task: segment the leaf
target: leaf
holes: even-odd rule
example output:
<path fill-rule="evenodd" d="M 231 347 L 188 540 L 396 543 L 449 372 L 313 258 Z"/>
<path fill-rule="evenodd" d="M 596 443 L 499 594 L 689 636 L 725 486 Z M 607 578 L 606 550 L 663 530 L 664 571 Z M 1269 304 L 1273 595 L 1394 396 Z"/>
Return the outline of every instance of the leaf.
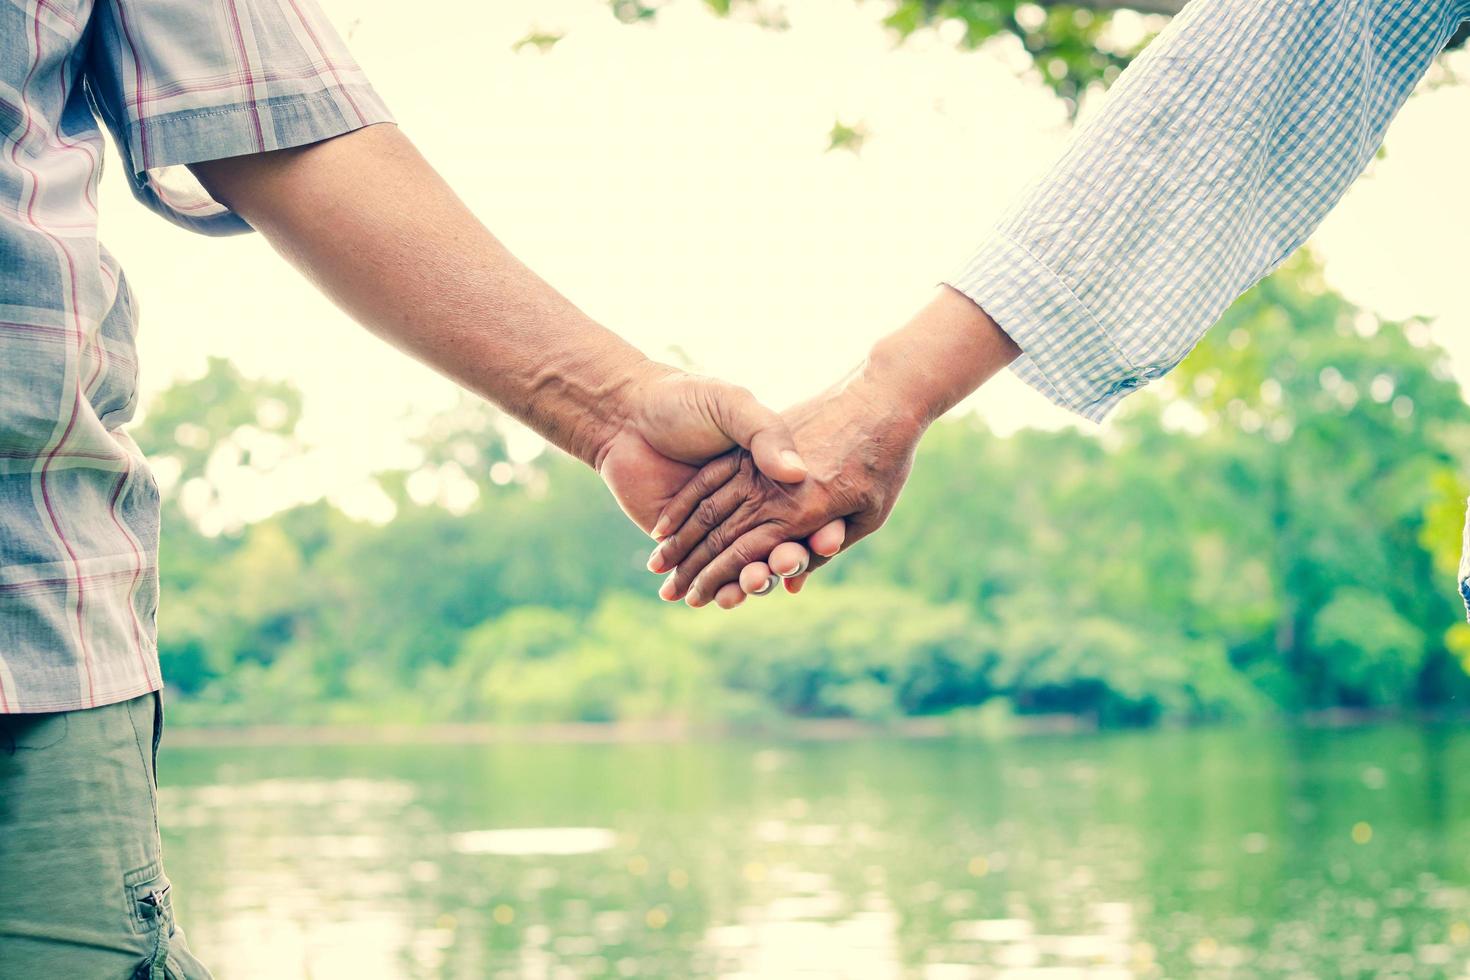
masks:
<path fill-rule="evenodd" d="M 865 126 L 860 123 L 850 126 L 837 119 L 829 132 L 829 144 L 827 151 L 847 150 L 856 155 L 860 154 L 863 145 L 869 134 Z"/>
<path fill-rule="evenodd" d="M 545 53 L 549 51 L 561 40 L 565 37 L 565 32 L 550 32 L 533 30 L 511 45 L 511 51 L 518 52 L 527 48 L 533 48 L 540 53 Z"/>

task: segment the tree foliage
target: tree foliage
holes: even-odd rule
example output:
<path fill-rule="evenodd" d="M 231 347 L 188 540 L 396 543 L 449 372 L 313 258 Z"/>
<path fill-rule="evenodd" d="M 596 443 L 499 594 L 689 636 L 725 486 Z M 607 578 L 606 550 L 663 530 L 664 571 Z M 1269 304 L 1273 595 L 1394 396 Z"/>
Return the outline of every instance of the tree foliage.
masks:
<path fill-rule="evenodd" d="M 1074 115 L 1085 92 L 1109 85 L 1171 16 L 1183 8 L 1184 0 L 899 0 L 891 0 L 885 22 L 900 42 L 922 28 L 949 23 L 956 24 L 958 43 L 967 49 L 976 49 L 1000 40 L 1016 41 L 1030 59 L 1042 81 L 1062 99 Z M 783 5 L 773 0 L 702 0 L 717 16 L 745 18 L 775 30 L 787 25 Z M 650 23 L 668 0 L 608 0 L 615 17 L 626 23 Z M 1470 24 L 1457 32 L 1448 46 L 1459 49 L 1470 39 Z M 519 44 L 549 47 L 543 35 L 534 32 Z M 1119 13 L 1131 18 L 1127 31 L 1115 30 Z"/>

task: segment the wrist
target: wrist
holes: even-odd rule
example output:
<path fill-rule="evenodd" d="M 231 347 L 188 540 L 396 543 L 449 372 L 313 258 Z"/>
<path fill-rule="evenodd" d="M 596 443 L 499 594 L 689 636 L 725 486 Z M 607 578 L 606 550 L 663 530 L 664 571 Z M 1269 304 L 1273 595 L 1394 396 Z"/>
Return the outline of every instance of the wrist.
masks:
<path fill-rule="evenodd" d="M 854 380 L 854 385 L 870 393 L 870 397 L 889 406 L 891 411 L 905 414 L 922 431 L 1021 354 L 1019 348 L 977 304 L 950 287 L 943 287 L 933 300 L 903 327 L 878 341 Z"/>
<path fill-rule="evenodd" d="M 895 440 L 917 442 L 936 417 L 921 390 L 902 375 L 888 368 L 885 358 L 871 355 L 843 386 L 839 396 L 850 404 L 847 411 L 863 420 L 868 430 L 890 433 Z"/>
<path fill-rule="evenodd" d="M 652 386 L 662 379 L 677 372 L 676 368 L 652 360 L 639 354 L 638 359 L 622 366 L 616 379 L 588 411 L 585 424 L 571 452 L 597 471 L 601 471 L 603 461 L 618 435 L 636 424 Z"/>

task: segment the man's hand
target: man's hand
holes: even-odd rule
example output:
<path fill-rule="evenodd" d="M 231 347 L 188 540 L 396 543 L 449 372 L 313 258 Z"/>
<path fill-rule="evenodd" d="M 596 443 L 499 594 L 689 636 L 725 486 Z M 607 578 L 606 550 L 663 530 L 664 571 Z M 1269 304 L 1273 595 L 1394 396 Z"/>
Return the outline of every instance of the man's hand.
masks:
<path fill-rule="evenodd" d="M 998 326 L 966 297 L 946 287 L 903 328 L 877 343 L 867 363 L 848 381 L 785 414 L 811 468 L 807 480 L 790 487 L 763 478 L 746 454 L 732 454 L 710 462 L 674 497 L 659 523 L 679 528 L 656 548 L 648 565 L 653 572 L 675 569 L 659 592 L 668 601 L 684 598 L 694 607 L 716 600 L 724 607 L 736 603 L 736 592 L 750 593 L 769 572 L 763 562 L 782 568 L 777 546 L 822 531 L 823 541 L 810 541 L 817 556 L 788 581 L 788 589 L 798 592 L 805 575 L 835 553 L 877 530 L 887 518 L 908 475 L 917 443 L 931 422 L 1020 354 L 1018 348 Z M 845 546 L 840 535 L 829 535 L 831 521 L 846 518 Z"/>
<path fill-rule="evenodd" d="M 924 428 L 913 416 L 875 401 L 867 387 L 853 382 L 785 413 L 799 444 L 805 447 L 810 469 L 806 480 L 792 486 L 765 477 L 746 452 L 732 453 L 710 463 L 672 498 L 664 514 L 678 529 L 657 547 L 650 570 L 676 569 L 660 590 L 660 597 L 672 601 L 684 597 L 690 606 L 704 606 L 740 577 L 744 567 L 764 562 L 783 542 L 806 539 L 836 519 L 846 519 L 846 542 L 850 545 L 880 527 L 886 519 L 909 472 L 915 447 Z M 722 606 L 734 596 L 726 590 Z M 745 576 L 753 584 L 759 573 Z"/>
<path fill-rule="evenodd" d="M 761 473 L 782 485 L 801 481 L 808 475 L 786 422 L 742 387 L 652 364 L 625 391 L 626 406 L 604 434 L 592 462 L 627 515 L 644 531 L 653 534 L 658 517 L 704 462 L 734 447 L 743 447 Z"/>

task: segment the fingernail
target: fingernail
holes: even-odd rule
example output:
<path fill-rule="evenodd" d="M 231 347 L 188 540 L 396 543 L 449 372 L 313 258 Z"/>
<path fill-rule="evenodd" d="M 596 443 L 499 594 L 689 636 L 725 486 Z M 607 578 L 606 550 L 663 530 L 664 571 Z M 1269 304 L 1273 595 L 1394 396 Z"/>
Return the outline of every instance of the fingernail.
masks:
<path fill-rule="evenodd" d="M 776 572 L 782 578 L 792 578 L 801 574 L 807 570 L 809 563 L 809 557 L 804 557 L 795 569 L 787 572 Z"/>
<path fill-rule="evenodd" d="M 764 596 L 772 592 L 779 580 L 779 576 L 775 574 L 770 574 L 764 586 L 759 590 L 750 594 L 754 596 Z"/>
<path fill-rule="evenodd" d="M 651 535 L 654 540 L 662 540 L 669 533 L 671 521 L 667 516 L 660 516 L 652 530 Z"/>
<path fill-rule="evenodd" d="M 660 574 L 666 571 L 663 561 L 662 554 L 663 549 L 660 547 L 654 549 L 648 559 L 646 567 L 651 573 Z"/>
<path fill-rule="evenodd" d="M 787 449 L 780 452 L 780 459 L 788 466 L 801 471 L 804 475 L 808 472 L 808 468 L 804 461 L 796 451 Z"/>
<path fill-rule="evenodd" d="M 661 586 L 658 593 L 661 598 L 666 601 L 675 601 L 676 590 L 674 577 L 671 573 L 665 580 Z"/>

